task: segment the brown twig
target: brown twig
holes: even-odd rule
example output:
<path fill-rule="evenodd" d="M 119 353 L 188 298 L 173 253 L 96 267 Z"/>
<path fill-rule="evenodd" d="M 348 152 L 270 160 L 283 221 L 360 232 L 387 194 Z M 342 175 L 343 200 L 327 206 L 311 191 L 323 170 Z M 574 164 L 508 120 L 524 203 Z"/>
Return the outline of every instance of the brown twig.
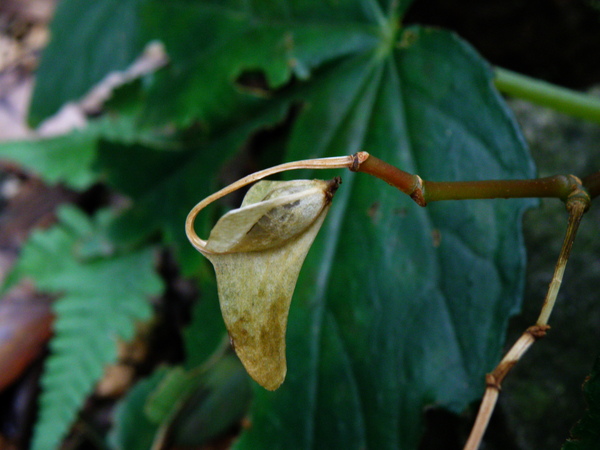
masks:
<path fill-rule="evenodd" d="M 408 195 L 418 204 L 423 207 L 432 201 L 475 199 L 512 198 L 558 198 L 564 201 L 583 183 L 577 177 L 570 175 L 558 175 L 550 177 L 535 179 L 513 180 L 489 180 L 441 182 L 422 180 L 419 176 L 401 170 L 369 154 L 362 164 L 352 170 L 369 174 L 381 179 Z"/>
<path fill-rule="evenodd" d="M 423 187 L 421 178 L 417 175 L 413 175 L 387 163 L 365 152 L 358 152 L 355 156 L 361 158 L 362 162 L 353 166 L 350 170 L 366 173 L 381 179 L 411 197 L 415 202 L 421 206 L 427 206 L 423 195 Z"/>
<path fill-rule="evenodd" d="M 464 450 L 474 450 L 478 449 L 496 404 L 503 380 L 510 371 L 534 342 L 545 335 L 549 328 L 548 319 L 553 309 L 561 285 L 564 272 L 581 219 L 589 207 L 590 203 L 590 198 L 586 191 L 581 187 L 573 192 L 566 203 L 569 214 L 569 219 L 564 241 L 558 258 L 553 277 L 536 324 L 528 328 L 515 343 L 497 366 L 486 378 L 487 387 L 474 425 Z"/>

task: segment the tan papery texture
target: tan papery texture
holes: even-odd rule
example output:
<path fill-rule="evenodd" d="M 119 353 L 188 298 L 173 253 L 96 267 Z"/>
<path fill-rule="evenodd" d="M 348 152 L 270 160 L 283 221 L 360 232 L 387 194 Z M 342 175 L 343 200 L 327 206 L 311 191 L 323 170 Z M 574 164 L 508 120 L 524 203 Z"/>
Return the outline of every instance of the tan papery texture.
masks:
<path fill-rule="evenodd" d="M 249 190 L 240 208 L 229 212 L 221 218 L 212 230 L 203 253 L 212 263 L 216 272 L 221 310 L 235 351 L 252 378 L 268 390 L 275 390 L 280 386 L 286 374 L 285 338 L 289 308 L 301 266 L 329 208 L 331 199 L 339 183 L 339 178 L 331 181 L 313 180 L 299 180 L 286 182 L 260 181 Z"/>

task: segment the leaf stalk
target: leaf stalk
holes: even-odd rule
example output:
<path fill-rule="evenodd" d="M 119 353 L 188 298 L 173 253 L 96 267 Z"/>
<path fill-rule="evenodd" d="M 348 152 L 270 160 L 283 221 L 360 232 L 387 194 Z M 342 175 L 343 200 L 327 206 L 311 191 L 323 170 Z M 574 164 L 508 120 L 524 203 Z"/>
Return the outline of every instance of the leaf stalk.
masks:
<path fill-rule="evenodd" d="M 598 98 L 562 87 L 537 79 L 520 74 L 498 67 L 494 68 L 494 82 L 496 87 L 499 91 L 514 97 L 521 98 L 572 116 L 598 123 L 600 123 L 600 98 Z"/>
<path fill-rule="evenodd" d="M 367 173 L 383 180 L 408 195 L 420 206 L 425 206 L 432 201 L 479 199 L 510 198 L 558 198 L 565 201 L 576 191 L 580 190 L 582 186 L 582 180 L 572 175 L 558 175 L 544 178 L 519 180 L 498 180 L 438 182 L 423 180 L 418 176 L 401 170 L 365 152 L 358 153 L 368 155 L 359 166 L 350 170 Z M 596 190 L 600 189 L 600 172 L 596 177 L 590 176 L 588 181 Z"/>

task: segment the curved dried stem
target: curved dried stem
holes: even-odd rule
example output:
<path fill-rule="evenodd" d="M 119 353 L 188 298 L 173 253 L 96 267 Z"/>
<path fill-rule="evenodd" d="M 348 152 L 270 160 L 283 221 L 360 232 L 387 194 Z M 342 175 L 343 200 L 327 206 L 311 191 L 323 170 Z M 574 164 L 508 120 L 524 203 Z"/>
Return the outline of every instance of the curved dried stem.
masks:
<path fill-rule="evenodd" d="M 567 208 L 569 211 L 569 221 L 565 238 L 547 294 L 539 317 L 536 324 L 540 326 L 547 325 L 551 313 L 554 307 L 559 290 L 561 285 L 564 272 L 577 231 L 583 215 L 589 207 L 589 197 L 587 202 L 582 198 L 578 197 L 574 197 L 572 202 L 567 202 Z"/>
<path fill-rule="evenodd" d="M 349 156 L 325 158 L 305 160 L 281 164 L 249 175 L 233 183 L 213 194 L 207 197 L 194 206 L 192 210 L 188 214 L 185 225 L 185 231 L 189 240 L 196 249 L 205 253 L 214 253 L 205 248 L 206 242 L 197 235 L 194 228 L 194 221 L 199 212 L 211 203 L 247 185 L 255 182 L 274 174 L 290 170 L 307 169 L 328 169 L 345 168 L 353 170 L 369 157 L 368 153 L 364 152 L 360 152 L 356 154 Z"/>
<path fill-rule="evenodd" d="M 501 388 L 501 384 L 503 380 L 512 368 L 535 341 L 538 338 L 543 336 L 541 329 L 533 331 L 531 327 L 524 332 L 507 353 L 492 373 L 486 375 L 486 390 L 483 398 L 481 402 L 477 417 L 472 429 L 468 440 L 463 450 L 474 450 L 478 449 L 496 404 Z"/>
<path fill-rule="evenodd" d="M 487 387 L 478 412 L 476 420 L 464 449 L 469 450 L 474 450 L 478 449 L 496 404 L 503 380 L 533 343 L 538 339 L 544 336 L 549 328 L 548 320 L 554 307 L 561 284 L 564 272 L 581 219 L 589 207 L 590 203 L 590 198 L 586 191 L 580 186 L 579 190 L 574 191 L 566 202 L 566 206 L 569 213 L 569 220 L 565 236 L 552 279 L 538 319 L 535 325 L 528 328 L 514 344 L 494 370 L 486 378 Z"/>

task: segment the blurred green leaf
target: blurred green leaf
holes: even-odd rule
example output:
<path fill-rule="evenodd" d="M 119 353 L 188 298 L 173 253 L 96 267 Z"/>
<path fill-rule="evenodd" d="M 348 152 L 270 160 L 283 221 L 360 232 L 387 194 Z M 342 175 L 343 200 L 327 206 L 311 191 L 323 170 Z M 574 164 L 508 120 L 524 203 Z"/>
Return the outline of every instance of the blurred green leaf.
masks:
<path fill-rule="evenodd" d="M 51 354 L 47 361 L 41 383 L 43 391 L 41 395 L 39 417 L 35 428 L 32 449 L 55 449 L 69 429 L 85 399 L 101 376 L 106 365 L 115 361 L 117 356 L 117 339 L 126 340 L 133 338 L 135 322 L 150 318 L 151 308 L 147 297 L 159 294 L 163 285 L 153 269 L 154 257 L 151 249 L 120 255 L 100 256 L 97 252 L 81 251 L 104 224 L 91 222 L 83 213 L 72 207 L 63 207 L 58 214 L 60 223 L 47 230 L 34 232 L 22 250 L 22 254 L 9 279 L 32 278 L 38 290 L 59 296 L 54 306 L 56 317 L 54 328 L 55 335 L 50 344 Z M 99 215 L 103 221 L 107 221 L 107 215 Z"/>
<path fill-rule="evenodd" d="M 152 421 L 145 415 L 144 411 L 148 397 L 156 388 L 168 373 L 169 368 L 159 368 L 151 376 L 137 383 L 119 404 L 115 413 L 115 425 L 109 437 L 111 447 L 120 450 L 148 450 L 152 448 L 152 444 L 160 425 Z"/>
<path fill-rule="evenodd" d="M 112 71 L 124 70 L 140 54 L 145 43 L 138 38 L 139 6 L 147 0 L 104 0 L 100 1 L 62 0 L 58 5 L 50 29 L 51 41 L 44 51 L 40 65 L 36 75 L 36 84 L 30 108 L 30 123 L 35 126 L 43 120 L 57 112 L 63 104 L 80 98 Z"/>
<path fill-rule="evenodd" d="M 600 448 L 600 356 L 595 362 L 591 374 L 587 378 L 583 386 L 584 396 L 586 400 L 588 408 L 579 422 L 572 428 L 570 437 L 562 447 L 562 450 L 592 450 Z"/>
<path fill-rule="evenodd" d="M 211 125 L 225 121 L 229 122 L 233 116 L 252 118 L 254 108 L 272 95 L 266 90 L 280 88 L 294 76 L 300 79 L 308 79 L 315 67 L 345 55 L 372 48 L 378 44 L 380 30 L 377 21 L 383 19 L 383 13 L 377 1 L 311 2 L 240 2 L 235 0 L 195 2 L 181 1 L 164 2 L 151 0 L 144 9 L 144 32 L 148 40 L 157 39 L 165 43 L 172 64 L 159 73 L 149 93 L 146 115 L 152 122 L 174 121 L 179 125 L 187 125 L 196 119 Z M 248 87 L 234 82 L 247 71 L 264 74 L 266 86 Z"/>
<path fill-rule="evenodd" d="M 26 167 L 49 184 L 63 183 L 76 190 L 83 190 L 97 182 L 100 176 L 95 166 L 99 147 L 102 141 L 117 143 L 124 145 L 145 145 L 156 151 L 171 151 L 175 147 L 179 146 L 171 132 L 141 128 L 137 124 L 135 112 L 128 112 L 127 114 L 107 115 L 92 121 L 83 129 L 76 129 L 58 136 L 17 141 L 0 142 L 0 159 L 8 160 Z"/>
<path fill-rule="evenodd" d="M 163 368 L 156 371 L 152 377 L 138 384 L 119 406 L 117 413 L 117 428 L 112 434 L 111 439 L 113 446 L 118 449 L 135 450 L 149 450 L 158 437 L 179 446 L 199 446 L 218 436 L 239 422 L 247 412 L 251 398 L 249 379 L 238 359 L 232 354 L 225 354 L 204 369 L 187 371 L 178 366 L 170 369 Z"/>
<path fill-rule="evenodd" d="M 62 182 L 75 189 L 84 189 L 88 187 L 94 182 L 96 177 L 92 167 L 96 152 L 97 138 L 87 130 L 75 130 L 69 134 L 45 139 L 23 141 L 5 142 L 0 143 L 0 158 L 17 163 L 33 171 L 51 185 Z"/>
<path fill-rule="evenodd" d="M 173 414 L 181 405 L 191 389 L 199 384 L 201 374 L 199 370 L 191 371 L 186 371 L 182 366 L 177 366 L 168 370 L 165 376 L 148 397 L 144 409 L 145 415 L 154 423 L 159 424 L 168 422 Z"/>
<path fill-rule="evenodd" d="M 194 447 L 201 445 L 225 432 L 240 421 L 248 411 L 252 396 L 249 378 L 240 362 L 234 354 L 226 354 L 209 368 L 203 376 L 199 387 L 190 394 L 174 418 L 171 426 L 173 430 L 173 440 L 177 445 Z"/>
<path fill-rule="evenodd" d="M 256 112 L 254 118 L 237 124 L 222 133 L 197 143 L 180 152 L 165 152 L 141 146 L 102 145 L 98 158 L 98 166 L 112 186 L 131 196 L 134 201 L 132 207 L 116 220 L 112 228 L 114 239 L 125 242 L 141 242 L 156 233 L 161 233 L 166 243 L 173 245 L 185 275 L 198 275 L 204 261 L 190 245 L 182 228 L 188 212 L 196 203 L 216 189 L 215 176 L 219 169 L 234 156 L 254 131 L 277 123 L 284 119 L 289 103 L 284 102 Z M 198 222 L 199 228 L 207 229 L 209 213 L 203 213 Z"/>
<path fill-rule="evenodd" d="M 192 320 L 189 325 L 183 332 L 186 355 L 185 365 L 187 369 L 191 369 L 200 365 L 206 361 L 218 348 L 227 337 L 225 326 L 221 314 L 217 293 L 216 283 L 213 277 L 205 276 L 200 282 L 200 288 L 201 296 L 194 306 L 192 313 Z"/>
<path fill-rule="evenodd" d="M 145 117 L 155 123 L 176 123 L 182 127 L 198 120 L 211 123 L 230 119 L 231 113 L 252 117 L 252 108 L 270 95 L 264 91 L 268 86 L 256 88 L 233 82 L 246 73 L 264 73 L 269 88 L 280 88 L 292 78 L 307 79 L 316 67 L 340 57 L 377 46 L 381 39 L 387 12 L 403 12 L 412 1 L 349 0 L 333 4 L 299 1 L 283 2 L 196 1 L 180 0 L 165 2 L 154 0 L 105 0 L 94 2 L 63 0 L 58 7 L 51 26 L 51 41 L 44 51 L 30 110 L 30 121 L 34 126 L 53 114 L 66 103 L 80 98 L 111 72 L 123 70 L 133 62 L 149 41 L 158 40 L 166 44 L 171 63 L 148 82 Z"/>

